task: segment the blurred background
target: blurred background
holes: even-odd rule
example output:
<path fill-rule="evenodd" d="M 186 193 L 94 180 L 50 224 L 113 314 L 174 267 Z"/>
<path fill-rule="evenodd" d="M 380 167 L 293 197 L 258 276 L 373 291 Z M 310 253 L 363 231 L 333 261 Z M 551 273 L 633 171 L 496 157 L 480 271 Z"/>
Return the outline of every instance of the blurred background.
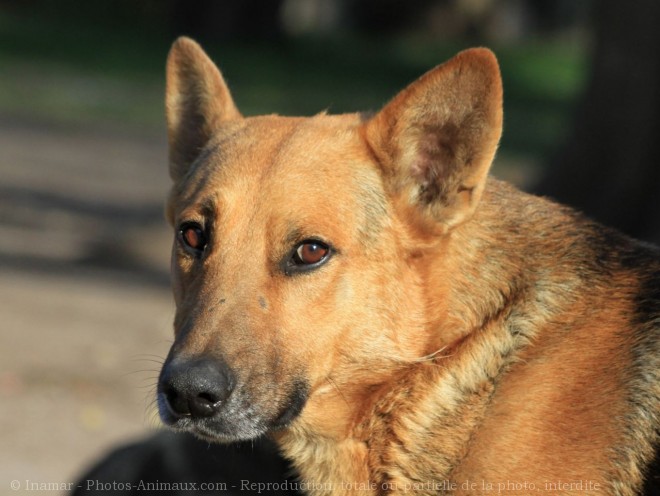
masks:
<path fill-rule="evenodd" d="M 464 47 L 489 45 L 499 57 L 505 86 L 505 132 L 493 173 L 527 190 L 553 196 L 635 236 L 660 242 L 660 171 L 656 157 L 660 104 L 660 2 L 647 0 L 637 2 L 549 0 L 101 0 L 0 0 L 0 447 L 0 492 L 7 492 L 11 481 L 70 482 L 114 445 L 139 438 L 158 426 L 153 400 L 159 366 L 169 348 L 173 311 L 168 282 L 170 234 L 161 210 L 169 186 L 163 111 L 164 63 L 171 42 L 182 33 L 198 39 L 221 68 L 243 114 L 274 113 L 311 115 L 327 108 L 331 113 L 378 109 L 408 83 Z"/>

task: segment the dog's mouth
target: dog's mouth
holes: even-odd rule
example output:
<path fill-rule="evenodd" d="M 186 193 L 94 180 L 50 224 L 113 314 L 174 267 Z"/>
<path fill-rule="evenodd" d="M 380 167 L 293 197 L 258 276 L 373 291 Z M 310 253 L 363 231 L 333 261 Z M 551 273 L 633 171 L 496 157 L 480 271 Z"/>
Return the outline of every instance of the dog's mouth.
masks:
<path fill-rule="evenodd" d="M 231 374 L 217 364 L 199 361 L 180 363 L 174 361 L 165 363 L 159 380 L 157 401 L 160 417 L 165 424 L 179 430 L 190 432 L 208 441 L 215 442 L 229 442 L 253 439 L 270 432 L 286 428 L 300 415 L 307 401 L 309 389 L 304 381 L 295 381 L 287 388 L 262 388 L 267 392 L 275 390 L 281 392 L 273 398 L 267 393 L 261 395 L 249 392 L 248 388 L 236 383 Z M 287 392 L 282 395 L 282 389 Z"/>

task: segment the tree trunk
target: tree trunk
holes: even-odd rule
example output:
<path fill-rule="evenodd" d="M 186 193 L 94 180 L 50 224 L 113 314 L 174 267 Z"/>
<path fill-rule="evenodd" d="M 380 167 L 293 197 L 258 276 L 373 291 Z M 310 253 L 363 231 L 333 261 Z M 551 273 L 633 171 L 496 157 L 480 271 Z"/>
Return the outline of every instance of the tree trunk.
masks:
<path fill-rule="evenodd" d="M 614 0 L 602 0 L 594 4 L 597 42 L 590 78 L 576 120 L 576 126 L 567 144 L 547 172 L 536 191 L 571 205 L 600 221 L 639 238 L 660 242 L 660 28 L 660 3 L 656 0 L 638 0 L 634 5 Z"/>

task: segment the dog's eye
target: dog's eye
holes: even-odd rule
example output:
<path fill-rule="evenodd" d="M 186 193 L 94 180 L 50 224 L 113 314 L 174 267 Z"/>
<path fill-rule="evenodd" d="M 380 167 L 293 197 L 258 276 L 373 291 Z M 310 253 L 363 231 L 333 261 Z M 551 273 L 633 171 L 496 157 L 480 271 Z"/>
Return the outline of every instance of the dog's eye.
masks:
<path fill-rule="evenodd" d="M 327 244 L 318 240 L 305 240 L 294 247 L 294 248 L 285 264 L 284 268 L 287 275 L 294 273 L 315 269 L 327 261 L 332 253 L 331 247 Z"/>
<path fill-rule="evenodd" d="M 320 262 L 329 254 L 329 247 L 319 242 L 313 241 L 300 243 L 295 252 L 295 260 L 298 264 L 307 265 L 312 265 Z"/>
<path fill-rule="evenodd" d="M 180 226 L 179 235 L 181 240 L 185 246 L 196 254 L 200 254 L 206 246 L 207 240 L 203 227 L 196 223 L 185 223 Z"/>

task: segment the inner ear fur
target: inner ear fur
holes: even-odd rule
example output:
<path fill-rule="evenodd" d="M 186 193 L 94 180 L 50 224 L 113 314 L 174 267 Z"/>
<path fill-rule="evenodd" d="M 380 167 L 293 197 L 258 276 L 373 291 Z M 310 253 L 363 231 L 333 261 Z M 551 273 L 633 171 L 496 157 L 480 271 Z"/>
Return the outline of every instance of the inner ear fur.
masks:
<path fill-rule="evenodd" d="M 489 49 L 476 48 L 461 52 L 449 61 L 431 70 L 401 92 L 365 125 L 366 138 L 382 168 L 386 184 L 397 203 L 435 231 L 445 232 L 468 219 L 475 210 L 483 191 L 489 169 L 496 152 L 502 129 L 502 84 L 497 60 Z"/>
<path fill-rule="evenodd" d="M 181 37 L 174 42 L 168 56 L 166 70 L 166 116 L 168 133 L 170 176 L 175 182 L 183 177 L 200 152 L 224 122 L 242 117 L 235 105 L 228 88 L 219 70 L 197 43 L 187 37 Z"/>

